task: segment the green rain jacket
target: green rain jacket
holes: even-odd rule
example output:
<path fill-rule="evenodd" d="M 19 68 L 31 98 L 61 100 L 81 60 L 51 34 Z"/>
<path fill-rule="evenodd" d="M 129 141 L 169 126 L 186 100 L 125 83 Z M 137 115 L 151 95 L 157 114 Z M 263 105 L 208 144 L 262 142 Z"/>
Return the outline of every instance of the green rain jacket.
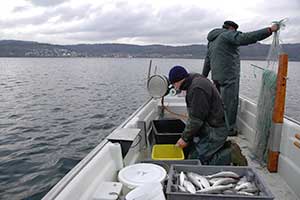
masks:
<path fill-rule="evenodd" d="M 267 28 L 251 32 L 243 33 L 239 31 L 218 28 L 210 31 L 207 37 L 208 41 L 208 47 L 207 54 L 205 60 L 202 74 L 206 77 L 208 76 L 210 69 L 212 72 L 212 80 L 217 80 L 220 84 L 224 84 L 224 81 L 228 80 L 232 80 L 240 76 L 240 61 L 239 46 L 244 45 L 253 44 L 268 37 L 273 33 Z"/>

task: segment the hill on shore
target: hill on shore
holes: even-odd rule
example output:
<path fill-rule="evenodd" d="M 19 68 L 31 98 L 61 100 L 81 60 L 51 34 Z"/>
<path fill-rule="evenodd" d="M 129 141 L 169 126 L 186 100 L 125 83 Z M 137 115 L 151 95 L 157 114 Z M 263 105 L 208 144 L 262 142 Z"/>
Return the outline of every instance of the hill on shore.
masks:
<path fill-rule="evenodd" d="M 152 58 L 185 58 L 202 59 L 205 57 L 207 48 L 206 45 L 197 44 L 182 46 L 152 45 L 143 45 L 121 44 L 106 43 L 104 44 L 88 44 L 66 45 L 57 45 L 27 41 L 11 40 L 0 40 L 0 57 L 107 57 Z M 266 59 L 270 47 L 271 46 L 259 43 L 240 47 L 241 59 L 254 60 L 261 60 Z M 295 44 L 283 44 L 283 51 L 289 55 L 289 60 L 294 61 L 300 61 L 300 43 Z"/>

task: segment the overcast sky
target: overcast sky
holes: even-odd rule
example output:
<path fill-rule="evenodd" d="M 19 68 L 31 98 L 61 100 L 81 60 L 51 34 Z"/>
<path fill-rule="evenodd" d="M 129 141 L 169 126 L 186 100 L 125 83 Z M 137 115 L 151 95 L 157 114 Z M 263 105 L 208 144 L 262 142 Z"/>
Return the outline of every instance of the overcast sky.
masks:
<path fill-rule="evenodd" d="M 178 45 L 201 44 L 207 44 L 206 35 L 212 29 L 221 26 L 225 20 L 232 20 L 239 24 L 239 31 L 246 32 L 256 30 L 270 25 L 272 21 L 289 18 L 285 29 L 281 31 L 281 40 L 285 43 L 300 43 L 300 0 L 275 0 L 271 1 L 261 0 L 182 0 L 74 0 L 6 0 L 1 2 L 0 11 L 0 40 L 8 39 L 25 40 L 58 44 L 101 43 L 125 43 L 146 45 L 151 44 Z M 266 39 L 263 43 L 270 43 L 271 39 Z"/>

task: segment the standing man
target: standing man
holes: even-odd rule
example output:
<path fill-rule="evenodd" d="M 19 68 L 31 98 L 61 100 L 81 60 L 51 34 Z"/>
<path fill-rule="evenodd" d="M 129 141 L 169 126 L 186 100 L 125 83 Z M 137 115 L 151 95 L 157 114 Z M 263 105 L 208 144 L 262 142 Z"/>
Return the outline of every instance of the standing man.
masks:
<path fill-rule="evenodd" d="M 182 148 L 192 145 L 193 150 L 190 157 L 200 159 L 202 164 L 217 165 L 228 165 L 232 164 L 237 165 L 247 165 L 247 160 L 241 153 L 241 151 L 237 144 L 228 142 L 226 142 L 228 131 L 225 125 L 224 112 L 221 98 L 215 86 L 211 82 L 210 80 L 199 74 L 189 74 L 183 66 L 174 66 L 169 72 L 169 80 L 176 90 L 180 89 L 186 91 L 186 102 L 188 114 L 188 118 L 185 130 L 183 132 L 181 138 L 177 141 L 176 145 Z"/>
<path fill-rule="evenodd" d="M 223 27 L 214 29 L 210 31 L 207 37 L 208 41 L 208 49 L 204 64 L 202 75 L 207 77 L 211 69 L 212 79 L 221 94 L 224 104 L 224 106 L 228 121 L 229 135 L 232 136 L 237 134 L 236 125 L 236 119 L 238 106 L 240 73 L 240 59 L 239 46 L 251 44 L 264 39 L 272 35 L 272 32 L 278 31 L 279 26 L 275 24 L 270 27 L 251 32 L 243 33 L 237 30 L 239 25 L 232 21 L 225 21 Z"/>

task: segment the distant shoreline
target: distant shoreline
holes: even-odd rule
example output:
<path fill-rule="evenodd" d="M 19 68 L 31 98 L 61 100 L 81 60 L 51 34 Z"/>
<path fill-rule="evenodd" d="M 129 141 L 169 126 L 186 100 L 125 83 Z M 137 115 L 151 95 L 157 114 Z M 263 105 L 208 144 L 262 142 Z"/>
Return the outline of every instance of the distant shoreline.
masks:
<path fill-rule="evenodd" d="M 91 58 L 108 59 L 188 59 L 195 60 L 199 59 L 200 60 L 204 60 L 204 58 L 182 58 L 178 57 L 174 58 L 170 57 L 163 57 L 165 58 L 159 57 L 130 57 L 132 58 L 124 57 L 91 57 L 93 56 L 89 57 L 62 57 L 64 56 L 58 57 L 60 56 L 46 57 L 39 56 L 33 57 L 34 56 L 30 57 L 26 56 L 24 57 L 18 56 L 20 57 L 14 56 L 16 57 L 10 56 L 0 56 L 0 60 L 2 58 L 65 58 L 63 59 L 68 58 L 72 59 L 77 58 L 85 58 L 87 59 Z M 255 59 L 247 58 L 241 58 L 241 60 L 250 61 L 264 61 L 267 59 L 265 58 L 253 58 Z M 300 60 L 293 60 L 289 59 L 289 61 L 296 62 L 300 62 Z"/>
<path fill-rule="evenodd" d="M 121 44 L 112 44 L 108 43 L 104 44 L 89 44 L 67 45 L 57 45 L 42 43 L 25 41 L 7 40 L 0 40 L 0 57 L 28 58 L 73 58 L 75 57 L 82 58 L 140 58 L 185 59 L 204 59 L 206 55 L 207 46 L 202 44 L 196 44 L 181 46 L 153 45 L 143 45 Z M 270 45 L 256 43 L 256 44 L 240 47 L 241 60 L 266 60 L 270 47 Z M 300 43 L 294 44 L 282 44 L 283 49 L 289 56 L 289 61 L 300 61 Z"/>

